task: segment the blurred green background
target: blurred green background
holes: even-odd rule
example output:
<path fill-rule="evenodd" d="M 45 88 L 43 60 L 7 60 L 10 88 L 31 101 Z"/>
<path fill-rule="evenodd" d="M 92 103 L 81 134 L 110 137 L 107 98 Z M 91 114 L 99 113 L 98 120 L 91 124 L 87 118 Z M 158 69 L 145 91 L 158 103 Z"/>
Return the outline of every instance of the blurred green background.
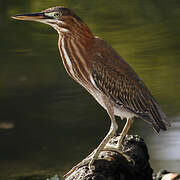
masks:
<path fill-rule="evenodd" d="M 144 81 L 172 123 L 172 127 L 167 132 L 163 132 L 157 135 L 149 125 L 141 120 L 136 121 L 130 131 L 131 134 L 137 134 L 144 138 L 148 146 L 150 155 L 152 168 L 156 171 L 163 169 L 179 171 L 180 159 L 180 143 L 179 139 L 180 135 L 180 114 L 179 110 L 180 106 L 180 13 L 180 0 L 119 0 L 121 1 L 114 0 L 110 1 L 104 0 L 53 0 L 49 1 L 37 0 L 20 0 L 16 1 L 10 0 L 0 0 L 0 7 L 0 125 L 0 179 L 13 178 L 25 175 L 56 173 L 63 174 L 82 159 L 95 148 L 96 148 L 108 131 L 110 125 L 110 121 L 107 114 L 89 94 L 79 85 L 74 82 L 67 74 L 62 64 L 57 45 L 57 40 L 58 36 L 55 30 L 48 26 L 43 24 L 32 22 L 15 21 L 9 17 L 19 13 L 42 11 L 47 8 L 59 5 L 63 5 L 71 9 L 83 19 L 90 28 L 92 32 L 105 40 L 116 49 L 119 53 L 134 69 Z M 119 123 L 122 129 L 125 122 L 119 120 Z"/>

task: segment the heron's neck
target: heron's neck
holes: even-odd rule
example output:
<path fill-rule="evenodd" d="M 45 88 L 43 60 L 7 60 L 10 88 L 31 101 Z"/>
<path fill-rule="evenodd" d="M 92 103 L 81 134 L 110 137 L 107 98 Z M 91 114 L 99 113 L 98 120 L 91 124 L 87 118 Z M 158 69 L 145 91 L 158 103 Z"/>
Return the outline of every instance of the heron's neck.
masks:
<path fill-rule="evenodd" d="M 72 39 L 87 41 L 94 38 L 94 36 L 90 29 L 89 28 L 85 23 L 81 22 L 77 22 L 74 24 L 69 25 L 64 23 L 61 27 L 58 28 L 60 29 L 56 29 L 61 37 L 70 38 L 74 38 Z"/>
<path fill-rule="evenodd" d="M 91 48 L 94 40 L 94 36 L 89 29 L 86 29 L 86 32 L 80 31 L 74 31 L 74 33 L 67 34 L 60 34 L 59 39 L 59 48 L 62 59 L 64 65 L 66 70 L 71 77 L 75 80 L 81 84 L 84 84 L 84 82 L 87 82 L 88 74 L 88 70 L 87 63 L 89 56 L 90 51 L 91 53 Z"/>
<path fill-rule="evenodd" d="M 78 24 L 76 28 L 75 26 L 73 29 L 73 34 L 78 37 L 85 40 L 86 38 L 86 40 L 94 38 L 94 35 L 93 34 L 87 25 L 83 23 L 81 23 L 78 27 Z"/>

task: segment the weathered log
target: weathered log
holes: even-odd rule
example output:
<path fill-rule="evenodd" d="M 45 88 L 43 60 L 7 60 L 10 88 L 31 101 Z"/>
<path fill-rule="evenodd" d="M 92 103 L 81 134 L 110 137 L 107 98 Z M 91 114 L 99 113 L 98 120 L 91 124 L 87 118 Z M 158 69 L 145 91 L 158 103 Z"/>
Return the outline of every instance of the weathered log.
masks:
<path fill-rule="evenodd" d="M 143 140 L 139 136 L 135 135 L 127 135 L 124 140 L 122 148 L 122 153 L 120 153 L 113 151 L 102 151 L 99 156 L 98 158 L 99 159 L 94 162 L 94 169 L 89 171 L 88 164 L 82 166 L 77 169 L 71 174 L 67 177 L 66 176 L 66 180 L 152 180 L 152 175 L 153 171 L 149 163 L 149 157 L 147 148 Z M 116 144 L 118 136 L 115 138 L 111 139 L 110 145 L 113 146 Z M 127 160 L 126 156 L 128 156 L 131 160 L 132 161 Z"/>

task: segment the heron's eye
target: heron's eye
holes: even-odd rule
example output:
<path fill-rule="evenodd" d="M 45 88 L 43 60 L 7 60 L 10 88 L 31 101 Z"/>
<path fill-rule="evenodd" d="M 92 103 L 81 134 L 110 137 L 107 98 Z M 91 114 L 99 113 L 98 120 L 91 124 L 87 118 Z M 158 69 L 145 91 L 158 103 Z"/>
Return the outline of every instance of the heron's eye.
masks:
<path fill-rule="evenodd" d="M 61 12 L 57 12 L 53 15 L 57 18 L 58 18 L 63 14 Z"/>

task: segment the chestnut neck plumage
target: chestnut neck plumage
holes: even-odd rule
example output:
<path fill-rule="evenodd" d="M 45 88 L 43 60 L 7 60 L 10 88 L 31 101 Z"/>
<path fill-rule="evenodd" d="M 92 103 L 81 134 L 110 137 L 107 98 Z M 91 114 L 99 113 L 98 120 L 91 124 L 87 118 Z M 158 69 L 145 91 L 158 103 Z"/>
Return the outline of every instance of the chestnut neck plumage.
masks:
<path fill-rule="evenodd" d="M 63 63 L 65 68 L 68 73 L 75 81 L 79 82 L 83 86 L 89 82 L 90 76 L 88 66 L 88 59 L 90 51 L 94 38 L 94 36 L 86 24 L 75 19 L 73 19 L 73 23 L 63 23 L 59 32 L 59 48 Z"/>

